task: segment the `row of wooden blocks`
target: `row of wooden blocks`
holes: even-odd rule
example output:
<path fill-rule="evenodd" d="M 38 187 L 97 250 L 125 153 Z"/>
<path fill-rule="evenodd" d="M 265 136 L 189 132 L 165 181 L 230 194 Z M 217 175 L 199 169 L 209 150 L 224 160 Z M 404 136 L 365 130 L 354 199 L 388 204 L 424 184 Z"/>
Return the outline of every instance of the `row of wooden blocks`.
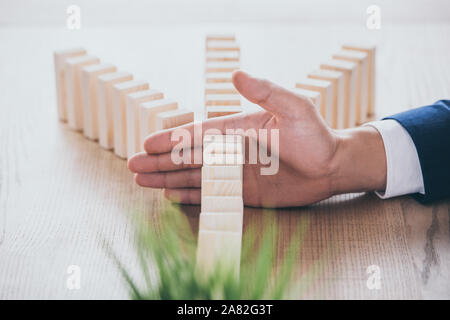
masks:
<path fill-rule="evenodd" d="M 54 52 L 54 58 L 58 112 L 60 120 L 67 121 L 72 129 L 82 131 L 87 138 L 98 141 L 101 146 L 106 149 L 113 149 L 116 155 L 122 158 L 129 158 L 134 154 L 143 150 L 143 143 L 146 136 L 156 131 L 175 127 L 194 121 L 194 113 L 189 111 L 178 108 L 178 103 L 165 97 L 163 93 L 155 89 L 151 89 L 146 81 L 135 80 L 131 73 L 119 71 L 114 65 L 101 63 L 99 58 L 87 54 L 86 50 L 79 48 Z"/>
<path fill-rule="evenodd" d="M 197 253 L 197 266 L 207 274 L 213 271 L 218 264 L 237 275 L 239 271 L 241 250 L 243 219 L 243 148 L 244 142 L 241 135 L 205 135 L 203 145 L 203 160 L 201 190 L 201 209 Z"/>
<path fill-rule="evenodd" d="M 334 128 L 340 129 L 352 127 L 359 125 L 369 120 L 373 116 L 375 107 L 375 56 L 376 48 L 373 46 L 357 45 L 350 44 L 342 46 L 341 50 L 333 55 L 331 59 L 321 64 L 319 69 L 310 73 L 303 79 L 296 83 L 296 92 L 311 99 L 314 104 L 318 107 L 322 116 L 329 125 Z"/>
<path fill-rule="evenodd" d="M 207 35 L 205 43 L 206 50 L 205 77 L 205 119 L 234 114 L 242 112 L 241 98 L 232 83 L 232 72 L 240 68 L 240 48 L 234 35 Z"/>

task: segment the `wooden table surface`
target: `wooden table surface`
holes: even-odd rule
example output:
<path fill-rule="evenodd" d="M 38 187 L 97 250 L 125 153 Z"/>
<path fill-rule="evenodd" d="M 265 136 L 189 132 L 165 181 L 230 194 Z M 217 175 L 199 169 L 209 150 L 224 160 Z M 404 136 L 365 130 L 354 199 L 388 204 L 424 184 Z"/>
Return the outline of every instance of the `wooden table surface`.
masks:
<path fill-rule="evenodd" d="M 450 96 L 450 25 L 384 25 L 380 31 L 370 31 L 359 25 L 254 25 L 190 25 L 69 31 L 62 29 L 0 29 L 0 299 L 64 299 L 127 298 L 127 291 L 115 266 L 107 256 L 101 242 L 107 240 L 132 271 L 137 268 L 133 246 L 133 228 L 129 221 L 130 214 L 154 217 L 167 204 L 160 191 L 140 188 L 134 184 L 126 163 L 57 120 L 52 55 L 52 50 L 82 45 L 91 53 L 149 82 L 151 87 L 163 90 L 166 95 L 179 101 L 182 106 L 196 111 L 196 118 L 200 119 L 203 93 L 204 33 L 218 31 L 235 32 L 241 44 L 243 69 L 290 87 L 302 76 L 315 68 L 344 42 L 368 40 L 378 44 L 377 69 L 377 117 L 433 102 Z M 408 196 L 382 201 L 372 194 L 338 196 L 309 207 L 287 209 L 264 213 L 259 209 L 245 208 L 244 225 L 276 222 L 281 233 L 276 244 L 279 249 L 285 247 L 295 221 L 300 221 L 307 229 L 297 267 L 297 277 L 313 270 L 309 290 L 295 293 L 294 298 L 355 299 L 399 298 L 450 299 L 450 201 L 446 200 L 423 207 Z M 71 264 L 81 267 L 81 289 L 67 290 L 67 269 Z M 373 291 L 367 287 L 367 268 L 372 265 L 379 266 L 381 288 Z M 183 212 L 188 218 L 197 234 L 199 206 L 184 206 Z M 246 102 L 245 108 L 251 112 L 256 107 Z"/>

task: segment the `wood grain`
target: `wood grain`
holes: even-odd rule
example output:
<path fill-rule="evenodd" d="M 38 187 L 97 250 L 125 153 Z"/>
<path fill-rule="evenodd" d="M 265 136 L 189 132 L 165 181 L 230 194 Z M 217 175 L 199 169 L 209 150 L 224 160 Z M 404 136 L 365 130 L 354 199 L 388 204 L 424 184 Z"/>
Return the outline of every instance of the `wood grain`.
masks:
<path fill-rule="evenodd" d="M 201 119 L 203 108 L 204 78 L 204 35 L 211 30 L 209 25 L 166 28 L 93 29 L 70 32 L 54 29 L 0 29 L 0 84 L 2 89 L 0 104 L 0 299 L 99 299 L 127 298 L 127 291 L 115 266 L 106 254 L 103 242 L 107 242 L 132 271 L 138 270 L 133 245 L 133 226 L 129 217 L 146 217 L 151 223 L 167 204 L 160 191 L 140 188 L 135 185 L 125 162 L 57 120 L 52 54 L 53 50 L 80 44 L 105 62 L 113 62 L 121 70 L 133 73 L 136 78 L 148 80 L 151 88 L 158 89 L 187 108 L 195 111 L 197 119 Z M 450 201 L 446 200 L 424 207 L 407 196 L 383 201 L 372 194 L 353 194 L 334 197 L 312 206 L 272 211 L 249 208 L 244 209 L 244 236 L 251 223 L 261 230 L 266 225 L 272 225 L 280 230 L 276 243 L 279 260 L 290 238 L 303 240 L 296 270 L 296 279 L 303 279 L 293 293 L 295 298 L 332 299 L 391 299 L 450 299 Z M 295 80 L 315 69 L 345 42 L 356 42 L 367 39 L 377 42 L 376 118 L 413 107 L 428 104 L 450 95 L 449 25 L 385 25 L 377 32 L 353 25 L 339 26 L 288 25 L 264 27 L 264 34 L 253 27 L 235 24 L 233 29 L 241 44 L 241 65 L 245 70 L 273 80 L 287 87 L 293 87 Z M 70 290 L 66 288 L 67 268 L 71 265 L 81 266 L 81 290 Z M 369 265 L 380 266 L 381 290 L 369 290 L 366 285 Z M 198 232 L 199 206 L 182 206 L 183 213 L 188 219 L 194 232 Z M 243 109 L 250 111 L 259 109 L 243 99 Z M 118 37 L 124 41 L 123 46 L 134 50 L 120 50 L 115 42 Z M 142 45 L 142 37 L 151 38 L 154 45 Z"/>

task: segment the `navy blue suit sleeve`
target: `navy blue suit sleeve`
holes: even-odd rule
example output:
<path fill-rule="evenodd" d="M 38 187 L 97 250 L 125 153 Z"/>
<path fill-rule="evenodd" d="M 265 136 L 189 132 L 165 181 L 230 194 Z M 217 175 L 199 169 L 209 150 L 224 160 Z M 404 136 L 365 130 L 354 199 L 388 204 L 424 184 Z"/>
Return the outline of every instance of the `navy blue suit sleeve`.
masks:
<path fill-rule="evenodd" d="M 450 197 L 450 100 L 440 100 L 432 105 L 414 109 L 384 118 L 396 120 L 404 127 L 411 137 L 415 145 L 418 155 L 422 172 L 424 184 L 425 194 L 415 194 L 414 197 L 421 202 L 426 203 L 446 197 Z"/>

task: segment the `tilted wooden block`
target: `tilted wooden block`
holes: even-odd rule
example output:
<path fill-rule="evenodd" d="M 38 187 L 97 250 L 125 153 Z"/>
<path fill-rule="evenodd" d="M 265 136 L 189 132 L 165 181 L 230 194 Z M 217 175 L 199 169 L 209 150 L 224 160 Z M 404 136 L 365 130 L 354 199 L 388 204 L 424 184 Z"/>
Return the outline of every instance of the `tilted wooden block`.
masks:
<path fill-rule="evenodd" d="M 218 117 L 231 115 L 243 112 L 243 108 L 240 106 L 207 106 L 205 112 L 205 118 L 208 119 Z"/>
<path fill-rule="evenodd" d="M 345 91 L 344 100 L 344 128 L 354 127 L 356 124 L 356 92 L 357 68 L 357 63 L 347 61 L 337 60 L 334 59 L 321 64 L 320 68 L 324 70 L 338 71 L 344 73 L 344 93 Z"/>
<path fill-rule="evenodd" d="M 202 197 L 201 204 L 201 212 L 236 212 L 243 213 L 243 201 L 242 196 L 206 196 Z"/>
<path fill-rule="evenodd" d="M 172 100 L 166 99 L 157 100 L 143 103 L 141 103 L 139 107 L 140 123 L 140 128 L 141 132 L 140 136 L 141 142 L 141 147 L 145 140 L 145 137 L 157 130 L 157 121 L 156 117 L 158 113 L 174 110 L 178 109 L 178 103 Z"/>
<path fill-rule="evenodd" d="M 332 83 L 334 96 L 333 100 L 333 104 L 332 119 L 331 126 L 334 128 L 344 128 L 344 98 L 345 94 L 344 89 L 344 76 L 342 72 L 327 70 L 316 70 L 307 75 L 309 78 L 329 81 Z"/>
<path fill-rule="evenodd" d="M 232 83 L 228 82 L 226 83 L 206 83 L 205 86 L 205 94 L 238 94 L 237 90 Z"/>
<path fill-rule="evenodd" d="M 202 180 L 242 180 L 243 172 L 243 165 L 225 166 L 214 166 L 202 165 Z"/>
<path fill-rule="evenodd" d="M 208 62 L 206 63 L 205 72 L 208 73 L 231 72 L 232 72 L 239 69 L 240 67 L 240 63 L 238 62 L 230 62 L 224 61 L 226 62 Z"/>
<path fill-rule="evenodd" d="M 206 55 L 206 61 L 233 61 L 238 62 L 240 59 L 240 52 L 238 51 L 207 51 L 205 57 Z"/>
<path fill-rule="evenodd" d="M 205 230 L 199 230 L 197 252 L 197 269 L 204 275 L 209 275 L 219 264 L 221 269 L 231 272 L 237 277 L 239 274 L 242 236 L 242 232 L 213 231 Z"/>
<path fill-rule="evenodd" d="M 232 73 L 230 72 L 220 72 L 216 73 L 205 73 L 205 82 L 208 83 L 223 83 L 232 82 Z"/>
<path fill-rule="evenodd" d="M 293 88 L 293 92 L 301 95 L 306 97 L 310 99 L 316 107 L 320 110 L 321 104 L 321 94 L 319 91 L 315 91 L 306 89 L 297 88 Z"/>
<path fill-rule="evenodd" d="M 157 114 L 157 130 L 161 130 L 178 127 L 179 126 L 190 123 L 194 121 L 194 113 L 191 111 L 180 109 L 174 110 L 164 112 Z"/>
<path fill-rule="evenodd" d="M 206 42 L 213 41 L 236 41 L 236 38 L 234 34 L 209 34 L 207 35 L 206 36 Z"/>
<path fill-rule="evenodd" d="M 346 50 L 341 50 L 333 55 L 333 59 L 340 60 L 349 61 L 354 62 L 358 64 L 357 72 L 356 89 L 356 123 L 359 124 L 366 122 L 368 111 L 368 93 L 369 89 L 368 84 L 368 57 L 367 53 L 363 52 Z"/>
<path fill-rule="evenodd" d="M 242 196 L 242 180 L 206 180 L 202 179 L 201 192 L 202 197 L 209 196 Z"/>
<path fill-rule="evenodd" d="M 296 87 L 298 88 L 310 90 L 317 91 L 321 93 L 321 98 L 320 113 L 326 122 L 331 123 L 332 119 L 333 95 L 333 90 L 332 83 L 328 81 L 320 80 L 306 78 L 301 80 L 296 83 Z"/>
<path fill-rule="evenodd" d="M 74 48 L 72 49 L 56 51 L 55 50 L 54 54 L 55 82 L 56 86 L 57 106 L 59 120 L 67 121 L 67 104 L 66 83 L 65 85 L 66 80 L 65 69 L 64 65 L 67 58 L 86 55 L 86 50 L 82 48 Z"/>
<path fill-rule="evenodd" d="M 241 96 L 238 94 L 206 94 L 205 97 L 205 106 L 240 106 L 241 104 Z"/>
<path fill-rule="evenodd" d="M 86 55 L 66 59 L 64 64 L 66 79 L 65 79 L 67 98 L 67 117 L 69 126 L 75 130 L 83 130 L 83 113 L 81 99 L 81 68 L 84 66 L 101 63 L 97 57 Z"/>
<path fill-rule="evenodd" d="M 116 84 L 129 81 L 133 79 L 133 77 L 130 73 L 124 72 L 117 72 L 101 75 L 98 78 L 98 116 L 99 138 L 99 142 L 100 146 L 106 149 L 112 149 L 114 146 L 114 129 L 113 116 L 112 93 L 112 86 Z"/>
<path fill-rule="evenodd" d="M 373 115 L 375 111 L 375 73 L 376 69 L 375 65 L 376 47 L 372 45 L 352 44 L 345 44 L 342 48 L 345 50 L 350 50 L 364 52 L 368 54 L 368 89 L 369 87 L 368 94 L 368 115 L 369 117 Z"/>
<path fill-rule="evenodd" d="M 84 135 L 90 139 L 94 140 L 98 139 L 98 89 L 98 77 L 103 74 L 112 73 L 117 71 L 116 67 L 110 64 L 97 64 L 93 65 L 90 65 L 83 67 L 81 72 L 82 96 L 83 124 L 83 129 Z"/>
<path fill-rule="evenodd" d="M 126 135 L 127 133 L 126 123 L 127 125 L 126 116 L 126 95 L 130 93 L 141 91 L 149 89 L 149 84 L 144 81 L 138 81 L 135 80 L 131 81 L 120 83 L 113 85 L 112 93 L 113 111 L 114 135 L 114 153 L 118 156 L 122 158 L 127 158 L 127 145 L 126 147 L 127 139 Z"/>
<path fill-rule="evenodd" d="M 151 89 L 147 89 L 149 90 L 140 91 L 128 94 L 126 97 L 126 110 L 127 132 L 127 157 L 130 158 L 134 154 L 142 150 L 142 145 L 140 131 L 140 110 L 139 105 L 142 103 L 157 100 L 164 99 L 164 94 L 157 90 Z"/>
<path fill-rule="evenodd" d="M 207 42 L 206 49 L 208 51 L 240 51 L 240 48 L 238 44 L 234 41 L 213 40 L 212 40 Z"/>
<path fill-rule="evenodd" d="M 212 231 L 223 231 L 238 232 L 242 232 L 243 224 L 243 214 L 239 212 L 237 213 L 228 212 L 226 213 L 221 213 L 217 212 L 211 213 L 202 212 L 200 215 L 199 230 Z"/>

